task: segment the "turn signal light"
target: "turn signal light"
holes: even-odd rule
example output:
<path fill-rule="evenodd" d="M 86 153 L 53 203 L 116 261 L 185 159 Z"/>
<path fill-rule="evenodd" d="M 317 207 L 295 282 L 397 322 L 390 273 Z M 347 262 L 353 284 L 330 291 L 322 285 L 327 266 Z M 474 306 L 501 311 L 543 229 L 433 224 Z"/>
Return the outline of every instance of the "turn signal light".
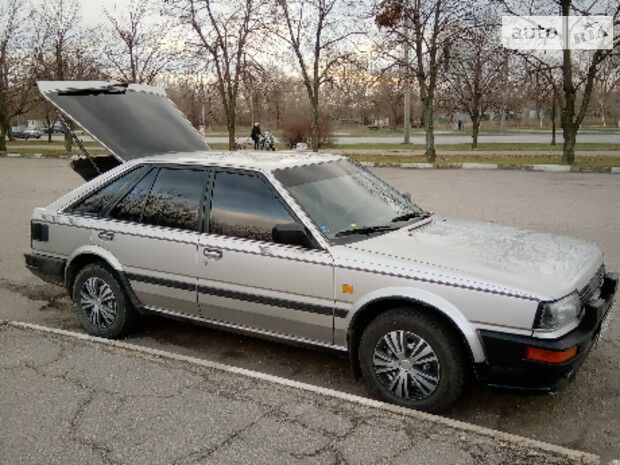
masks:
<path fill-rule="evenodd" d="M 353 287 L 354 286 L 345 284 L 343 285 L 342 286 L 342 292 L 344 293 L 348 293 L 352 294 L 353 292 Z"/>
<path fill-rule="evenodd" d="M 531 347 L 526 347 L 526 357 L 527 359 L 551 363 L 561 363 L 568 360 L 572 358 L 576 355 L 577 351 L 577 347 L 572 348 L 564 351 L 556 351 L 537 348 Z"/>

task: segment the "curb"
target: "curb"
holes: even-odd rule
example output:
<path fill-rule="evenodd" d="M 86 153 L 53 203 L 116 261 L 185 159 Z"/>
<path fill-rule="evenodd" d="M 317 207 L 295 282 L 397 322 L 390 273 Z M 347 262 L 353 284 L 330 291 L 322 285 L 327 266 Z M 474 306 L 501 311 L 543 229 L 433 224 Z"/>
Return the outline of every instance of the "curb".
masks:
<path fill-rule="evenodd" d="M 434 168 L 434 165 L 430 163 L 404 163 L 399 165 L 401 168 L 414 169 L 430 169 Z"/>
<path fill-rule="evenodd" d="M 142 346 L 122 341 L 99 338 L 85 334 L 23 322 L 7 321 L 0 320 L 0 325 L 8 326 L 25 330 L 36 331 L 118 348 L 157 357 L 226 372 L 306 391 L 363 406 L 378 409 L 414 419 L 473 433 L 510 444 L 537 450 L 557 457 L 561 457 L 578 463 L 590 465 L 600 464 L 600 457 L 589 453 L 575 450 L 511 434 L 432 414 L 409 409 L 371 399 L 334 390 L 263 373 L 188 356 Z"/>
<path fill-rule="evenodd" d="M 528 171 L 547 172 L 602 173 L 609 173 L 620 174 L 620 167 L 600 166 L 580 166 L 562 165 L 540 164 L 505 164 L 483 163 L 444 163 L 440 164 L 422 163 L 404 163 L 360 162 L 361 165 L 369 168 L 376 167 L 387 167 L 409 169 L 457 169 L 480 170 L 515 170 Z"/>
<path fill-rule="evenodd" d="M 560 172 L 570 172 L 571 170 L 571 166 L 569 165 L 555 165 L 545 164 L 542 164 L 538 165 L 532 165 L 532 169 L 535 171 L 539 171 Z"/>

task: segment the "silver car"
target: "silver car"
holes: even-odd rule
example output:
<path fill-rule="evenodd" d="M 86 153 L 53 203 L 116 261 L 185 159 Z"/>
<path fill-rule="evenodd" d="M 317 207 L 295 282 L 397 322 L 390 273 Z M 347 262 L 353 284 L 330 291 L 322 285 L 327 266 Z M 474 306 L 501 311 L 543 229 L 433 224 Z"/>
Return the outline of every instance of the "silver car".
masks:
<path fill-rule="evenodd" d="M 127 333 L 142 313 L 154 313 L 254 335 L 348 352 L 353 369 L 381 399 L 429 412 L 445 409 L 457 399 L 469 374 L 492 386 L 538 392 L 554 392 L 571 378 L 610 321 L 618 276 L 605 271 L 602 252 L 596 245 L 576 239 L 479 222 L 442 217 L 425 211 L 360 165 L 340 156 L 299 153 L 212 152 L 161 90 L 144 86 L 120 86 L 108 83 L 47 82 L 38 84 L 45 97 L 110 150 L 112 157 L 80 160 L 73 167 L 91 180 L 46 207 L 35 209 L 32 218 L 32 248 L 25 261 L 34 274 L 67 287 L 85 329 L 93 335 L 115 339 Z"/>

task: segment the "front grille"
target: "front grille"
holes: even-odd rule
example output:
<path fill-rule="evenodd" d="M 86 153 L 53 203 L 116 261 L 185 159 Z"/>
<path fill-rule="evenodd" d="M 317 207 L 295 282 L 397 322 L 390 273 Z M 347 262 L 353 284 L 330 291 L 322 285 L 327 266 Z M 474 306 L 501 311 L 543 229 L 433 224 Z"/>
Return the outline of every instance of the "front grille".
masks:
<path fill-rule="evenodd" d="M 580 301 L 584 304 L 588 303 L 596 292 L 602 286 L 605 272 L 604 265 L 602 265 L 593 276 L 587 285 L 581 290 L 579 292 Z"/>

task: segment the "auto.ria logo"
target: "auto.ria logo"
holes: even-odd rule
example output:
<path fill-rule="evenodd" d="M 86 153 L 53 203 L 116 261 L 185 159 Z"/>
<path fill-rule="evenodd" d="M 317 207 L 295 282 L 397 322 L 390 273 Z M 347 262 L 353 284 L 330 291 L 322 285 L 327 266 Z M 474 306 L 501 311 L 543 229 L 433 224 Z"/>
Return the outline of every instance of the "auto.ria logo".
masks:
<path fill-rule="evenodd" d="M 613 18 L 609 16 L 502 16 L 502 42 L 505 48 L 517 50 L 548 50 L 577 49 L 584 50 L 609 49 L 613 48 Z"/>

